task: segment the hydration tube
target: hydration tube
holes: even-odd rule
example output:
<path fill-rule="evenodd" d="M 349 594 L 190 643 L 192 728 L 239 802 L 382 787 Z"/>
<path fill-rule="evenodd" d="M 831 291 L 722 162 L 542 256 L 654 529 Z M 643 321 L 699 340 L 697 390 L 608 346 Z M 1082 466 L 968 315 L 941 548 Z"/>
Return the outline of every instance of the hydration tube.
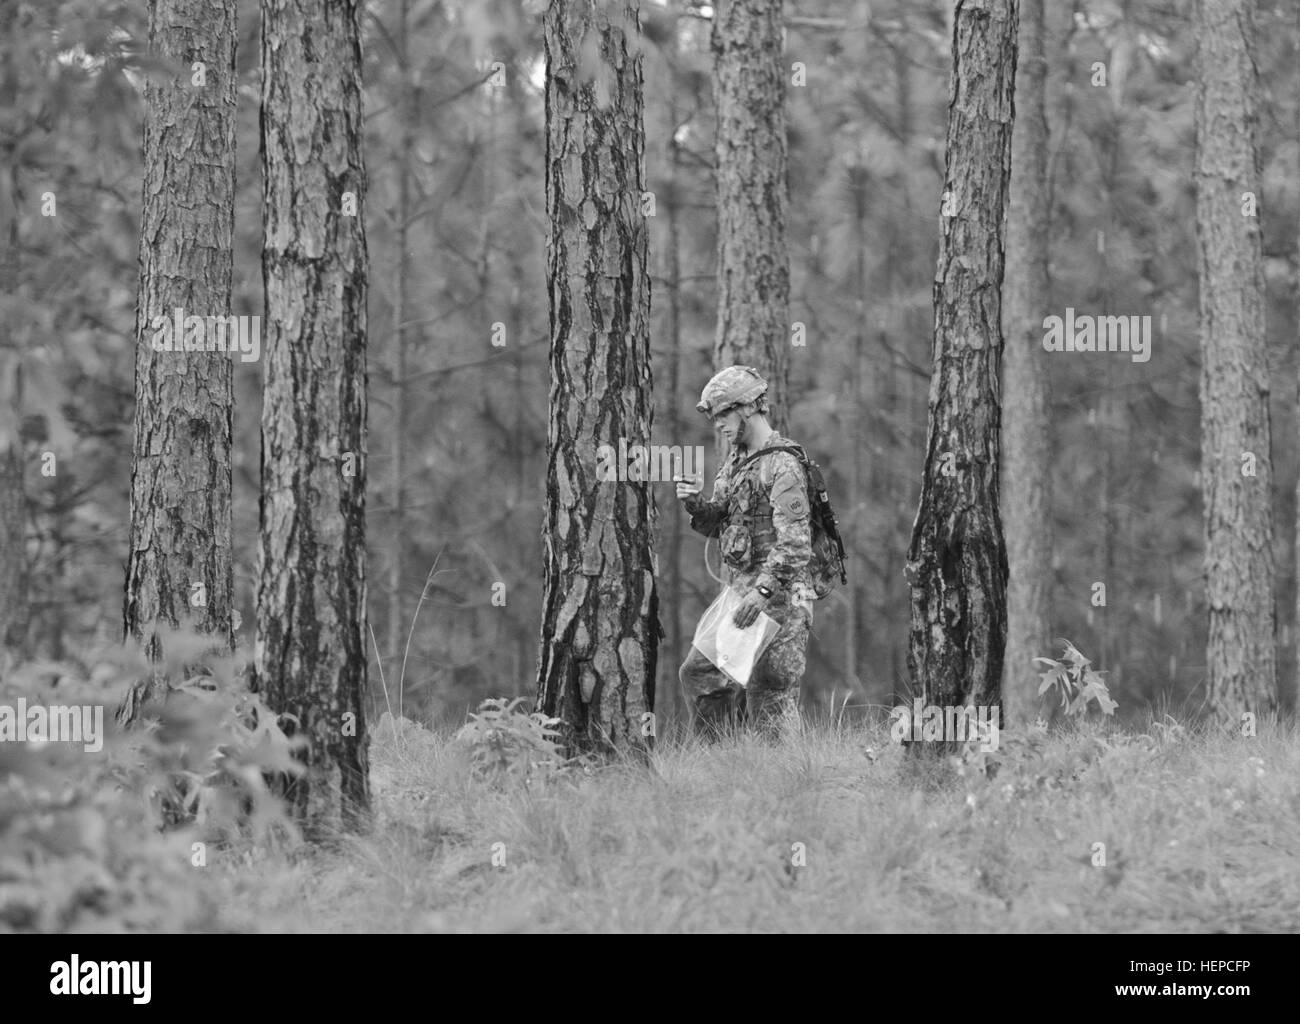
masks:
<path fill-rule="evenodd" d="M 714 574 L 708 559 L 708 548 L 709 542 L 714 538 L 710 537 L 706 537 L 704 552 L 704 562 L 706 570 L 712 579 L 716 582 L 725 586 L 726 582 L 719 576 Z"/>

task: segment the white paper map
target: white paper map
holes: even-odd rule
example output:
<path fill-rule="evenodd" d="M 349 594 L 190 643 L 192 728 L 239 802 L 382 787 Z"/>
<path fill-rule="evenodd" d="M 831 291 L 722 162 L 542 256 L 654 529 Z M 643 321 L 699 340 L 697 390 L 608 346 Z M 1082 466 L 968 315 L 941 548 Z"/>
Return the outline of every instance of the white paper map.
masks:
<path fill-rule="evenodd" d="M 746 686 L 770 629 L 774 632 L 779 626 L 767 615 L 760 612 L 757 618 L 749 627 L 742 629 L 736 626 L 729 615 L 719 624 L 716 639 L 717 667 L 742 686 Z"/>

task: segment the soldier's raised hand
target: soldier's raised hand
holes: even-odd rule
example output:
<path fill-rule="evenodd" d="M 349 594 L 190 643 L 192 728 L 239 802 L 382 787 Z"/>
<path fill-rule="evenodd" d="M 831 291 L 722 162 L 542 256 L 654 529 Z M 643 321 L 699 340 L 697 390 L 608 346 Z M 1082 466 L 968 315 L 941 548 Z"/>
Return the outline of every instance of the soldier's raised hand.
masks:
<path fill-rule="evenodd" d="M 700 494 L 703 484 L 703 478 L 702 474 L 690 480 L 680 475 L 673 477 L 676 486 L 676 495 L 679 500 L 686 500 Z"/>

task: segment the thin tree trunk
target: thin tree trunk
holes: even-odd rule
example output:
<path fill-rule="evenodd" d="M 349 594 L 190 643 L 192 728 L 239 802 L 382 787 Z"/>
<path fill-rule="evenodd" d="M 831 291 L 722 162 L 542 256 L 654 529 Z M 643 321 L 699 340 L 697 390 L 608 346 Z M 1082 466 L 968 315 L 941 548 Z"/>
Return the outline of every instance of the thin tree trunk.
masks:
<path fill-rule="evenodd" d="M 737 364 L 755 366 L 768 380 L 773 425 L 784 434 L 787 420 L 789 321 L 789 263 L 785 231 L 787 196 L 787 148 L 784 105 L 782 0 L 720 0 L 714 11 L 712 41 L 717 128 L 715 144 L 718 222 L 718 315 L 715 340 L 715 367 Z"/>
<path fill-rule="evenodd" d="M 0 653 L 6 652 L 19 662 L 27 656 L 27 635 L 30 618 L 29 587 L 29 569 L 26 545 L 27 504 L 20 440 L 14 440 L 0 455 Z"/>
<path fill-rule="evenodd" d="M 1259 217 L 1243 215 L 1243 194 L 1261 195 L 1255 132 L 1257 105 L 1253 4 L 1247 0 L 1197 0 L 1194 29 L 1197 40 L 1196 155 L 1197 230 L 1200 274 L 1202 455 L 1209 632 L 1207 646 L 1208 703 L 1212 711 L 1234 722 L 1242 712 L 1273 709 L 1276 694 L 1271 443 L 1268 401 L 1269 382 L 1263 299 L 1264 288 Z"/>
<path fill-rule="evenodd" d="M 360 4 L 351 0 L 319 7 L 296 0 L 262 0 L 262 158 L 264 181 L 263 269 L 267 328 L 262 426 L 261 533 L 254 684 L 278 713 L 296 715 L 296 725 L 286 719 L 286 731 L 306 738 L 306 773 L 286 787 L 290 808 L 312 836 L 364 827 L 369 803 L 364 701 L 367 680 L 365 540 L 367 251 L 363 223 L 366 181 L 362 154 Z"/>
<path fill-rule="evenodd" d="M 1103 471 L 1097 518 L 1100 529 L 1099 545 L 1102 553 L 1100 579 L 1106 586 L 1106 604 L 1098 609 L 1099 628 L 1098 663 L 1108 674 L 1108 685 L 1118 690 L 1124 665 L 1115 653 L 1124 646 L 1116 637 L 1122 622 L 1114 610 L 1120 594 L 1128 594 L 1116 556 L 1122 551 L 1122 503 L 1116 499 L 1121 492 L 1116 482 L 1117 468 L 1116 439 L 1126 436 L 1120 409 L 1121 397 L 1114 385 L 1117 373 L 1114 360 L 1106 359 L 1102 367 L 1102 377 L 1097 416 L 1097 434 L 1102 439 Z M 1113 290 L 1111 278 L 1111 261 L 1105 257 L 1105 246 L 1115 238 L 1113 203 L 1119 166 L 1120 123 L 1112 105 L 1113 128 L 1105 137 L 1103 146 L 1105 166 L 1103 179 L 1106 201 L 1098 264 L 1100 280 L 1100 309 L 1113 309 Z M 1059 702 L 1053 712 L 1060 713 Z"/>
<path fill-rule="evenodd" d="M 889 707 L 897 706 L 899 685 L 905 680 L 906 636 L 896 610 L 902 605 L 896 598 L 900 577 L 900 562 L 905 563 L 905 551 L 891 540 L 898 537 L 898 513 L 907 506 L 907 494 L 889 494 L 891 542 L 885 554 L 885 572 L 880 603 L 887 617 L 889 678 L 887 684 L 874 689 L 881 695 L 870 698 L 879 704 L 888 699 Z M 915 346 L 917 334 L 911 330 L 912 310 L 909 304 L 896 304 L 896 280 L 911 281 L 912 233 L 901 234 L 902 251 L 888 263 L 889 329 L 896 331 L 899 351 L 909 355 L 909 346 Z M 902 39 L 892 53 L 897 85 L 897 123 L 900 154 L 905 162 L 915 159 L 912 142 L 913 119 L 911 58 Z M 901 409 L 899 435 L 902 450 L 911 451 L 913 424 L 920 419 L 919 388 L 917 378 L 901 360 L 894 359 L 890 364 L 897 382 L 898 404 Z M 903 223 L 913 223 L 912 187 L 904 187 L 902 195 Z M 900 244 L 900 236 L 896 235 L 893 244 Z"/>
<path fill-rule="evenodd" d="M 232 650 L 232 359 L 240 357 L 220 351 L 185 351 L 186 335 L 163 334 L 181 317 L 205 317 L 203 343 L 210 340 L 208 317 L 232 316 L 231 302 L 236 120 L 236 5 L 234 0 L 152 0 L 150 7 L 150 52 L 176 69 L 175 78 L 147 78 L 145 89 L 144 174 L 135 347 L 135 403 L 129 539 L 124 601 L 124 634 L 142 639 L 152 660 L 163 655 L 156 628 L 185 622 L 211 636 L 216 650 Z M 134 722 L 149 701 L 163 695 L 167 682 L 156 674 L 133 685 L 118 711 L 120 721 Z M 154 343 L 171 343 L 172 351 L 155 351 Z"/>
<path fill-rule="evenodd" d="M 533 382 L 525 373 L 524 331 L 525 323 L 522 296 L 534 286 L 532 275 L 525 267 L 525 250 L 513 245 L 510 252 L 511 282 L 507 344 L 511 350 L 512 381 L 514 404 L 512 447 L 513 488 L 510 507 L 515 517 L 529 507 L 535 493 L 535 480 L 525 470 L 535 465 L 532 447 L 535 442 L 534 432 L 526 419 Z M 517 697 L 527 695 L 532 682 L 524 673 L 532 671 L 535 652 L 529 630 L 507 617 L 512 634 L 514 670 L 512 674 L 512 689 Z M 510 74 L 506 76 L 507 102 L 509 109 L 515 112 L 514 132 L 519 138 L 532 129 L 534 123 L 522 75 Z M 518 216 L 526 216 L 532 209 L 521 200 L 518 204 Z M 516 613 L 522 603 L 516 601 Z"/>
<path fill-rule="evenodd" d="M 599 445 L 649 444 L 652 423 L 647 228 L 641 209 L 644 167 L 642 64 L 637 4 L 605 5 L 594 0 L 552 0 L 545 14 L 548 244 L 551 386 L 547 462 L 544 589 L 537 710 L 559 718 L 566 746 L 644 752 L 641 715 L 653 711 L 657 647 L 661 634 L 651 539 L 655 516 L 651 485 L 644 482 L 600 481 L 597 477 Z"/>
<path fill-rule="evenodd" d="M 399 165 L 397 169 L 398 185 L 395 242 L 398 254 L 396 292 L 393 310 L 393 344 L 392 371 L 393 431 L 390 439 L 392 470 L 390 498 L 392 511 L 389 539 L 389 613 L 387 651 L 389 661 L 400 670 L 406 633 L 403 608 L 403 571 L 405 567 L 405 474 L 404 443 L 407 427 L 406 388 L 407 364 L 407 339 L 405 322 L 407 318 L 409 275 L 410 164 L 414 147 L 412 127 L 419 115 L 420 105 L 409 67 L 408 32 L 408 0 L 399 0 L 397 31 L 394 39 L 401 67 L 401 93 L 399 99 L 402 128 Z"/>
<path fill-rule="evenodd" d="M 864 487 L 860 447 L 862 432 L 861 358 L 867 343 L 866 300 L 868 285 L 866 266 L 866 190 L 868 186 L 868 172 L 864 167 L 854 166 L 849 172 L 854 212 L 856 254 L 853 286 L 857 294 L 855 308 L 857 324 L 849 355 L 847 437 L 855 440 L 850 446 L 848 465 L 848 506 L 852 513 L 847 518 L 844 542 L 847 555 L 853 559 L 858 549 L 858 524 L 863 520 L 871 489 L 869 483 Z M 858 579 L 849 579 L 843 592 L 845 600 L 844 661 L 846 687 L 852 692 L 858 689 L 858 667 L 859 662 L 858 633 L 862 592 Z M 869 409 L 877 409 L 877 394 L 873 394 Z M 873 388 L 878 377 L 872 375 Z"/>
<path fill-rule="evenodd" d="M 954 19 L 944 191 L 952 195 L 956 215 L 944 217 L 934 287 L 934 358 L 922 493 L 909 549 L 908 576 L 912 586 L 909 662 L 914 696 L 931 706 L 1001 706 L 1000 686 L 1006 631 L 1006 554 L 999 513 L 999 368 L 1002 346 L 1000 298 L 1003 273 L 1003 228 L 1009 184 L 1018 16 L 1016 0 L 987 0 L 981 3 L 959 2 Z M 951 749 L 948 743 L 928 743 L 929 751 Z"/>
<path fill-rule="evenodd" d="M 30 567 L 26 544 L 27 504 L 21 431 L 24 404 L 22 364 L 15 367 L 11 413 L 14 433 L 4 435 L 6 444 L 0 455 L 0 653 L 7 652 L 18 662 L 24 661 L 29 651 L 28 634 L 30 623 Z M 0 254 L 0 281 L 14 286 L 20 280 L 20 218 L 12 217 L 9 222 L 8 250 Z M 11 31 L 20 12 L 12 6 L 3 13 L 4 28 Z"/>
<path fill-rule="evenodd" d="M 1009 574 L 1007 602 L 1008 628 L 1003 690 L 1009 713 L 1019 719 L 1031 718 L 1042 708 L 1037 693 L 1040 673 L 1032 658 L 1052 655 L 1050 622 L 1052 525 L 1052 474 L 1047 392 L 1048 378 L 1041 341 L 1043 312 L 1050 295 L 1047 172 L 1046 162 L 1048 133 L 1045 109 L 1047 66 L 1044 41 L 1044 0 L 1021 0 L 1020 50 L 1016 86 L 1016 117 L 1013 135 L 1012 179 L 1007 222 L 1006 267 L 1003 294 L 1003 321 L 1006 346 L 1003 358 L 1002 489 Z"/>
<path fill-rule="evenodd" d="M 678 396 L 680 382 L 681 330 L 680 199 L 682 195 L 680 150 L 675 137 L 678 123 L 678 108 L 674 94 L 669 104 L 669 152 L 671 175 L 671 189 L 667 212 L 668 224 L 667 264 L 668 290 L 668 322 L 670 354 L 668 395 L 670 444 L 682 444 L 682 426 Z M 672 657 L 663 678 L 664 691 L 657 703 L 659 718 L 666 726 L 678 719 L 676 666 L 684 659 L 682 604 L 682 561 L 683 517 L 680 503 L 672 500 L 669 511 L 670 525 L 668 549 L 668 570 L 670 585 L 668 597 L 670 642 Z"/>
<path fill-rule="evenodd" d="M 1295 545 L 1293 562 L 1295 571 L 1294 618 L 1292 635 L 1291 653 L 1293 664 L 1290 695 L 1283 693 L 1279 679 L 1279 704 L 1282 710 L 1294 714 L 1300 711 L 1300 476 L 1298 476 L 1296 488 L 1294 541 Z M 1294 288 L 1296 332 L 1300 333 L 1300 231 L 1296 239 L 1296 263 Z M 1293 51 L 1300 55 L 1300 5 L 1296 5 L 1296 29 L 1293 39 Z M 1300 102 L 1296 106 L 1296 140 L 1300 143 Z M 1300 377 L 1298 377 L 1296 409 L 1300 410 Z"/>

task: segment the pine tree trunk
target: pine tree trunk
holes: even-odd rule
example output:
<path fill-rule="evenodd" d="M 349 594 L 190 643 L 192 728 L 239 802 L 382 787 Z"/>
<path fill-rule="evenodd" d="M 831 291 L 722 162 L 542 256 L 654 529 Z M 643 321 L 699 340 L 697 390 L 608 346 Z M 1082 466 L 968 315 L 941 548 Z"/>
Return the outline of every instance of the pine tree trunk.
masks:
<path fill-rule="evenodd" d="M 1295 497 L 1295 519 L 1293 537 L 1295 544 L 1293 563 L 1295 572 L 1294 585 L 1294 607 L 1295 615 L 1291 637 L 1292 673 L 1289 694 L 1283 691 L 1279 679 L 1279 704 L 1282 711 L 1294 715 L 1300 708 L 1300 478 L 1298 476 Z M 1300 332 L 1300 232 L 1297 232 L 1296 243 L 1294 292 L 1295 323 Z M 1295 8 L 1296 24 L 1293 40 L 1293 51 L 1300 54 L 1300 4 Z M 1300 144 L 1300 104 L 1296 105 L 1295 140 Z M 1300 409 L 1300 378 L 1298 378 L 1296 407 Z M 1300 348 L 1300 338 L 1296 339 Z"/>
<path fill-rule="evenodd" d="M 892 363 L 897 389 L 897 417 L 900 445 L 905 451 L 911 448 L 914 425 L 921 421 L 918 377 L 907 364 L 922 338 L 910 328 L 916 312 L 909 303 L 899 301 L 899 281 L 905 289 L 915 278 L 912 272 L 914 247 L 910 233 L 899 233 L 892 237 L 902 248 L 898 259 L 891 259 L 888 264 L 889 296 L 888 329 L 895 333 L 897 348 L 903 358 L 895 357 Z M 877 684 L 868 691 L 870 701 L 896 707 L 900 681 L 904 683 L 908 640 L 901 620 L 907 613 L 896 598 L 899 592 L 900 562 L 905 567 L 906 557 L 899 535 L 906 526 L 896 526 L 901 511 L 906 508 L 906 501 L 891 480 L 888 497 L 891 541 L 886 552 L 881 602 L 889 635 L 887 642 L 888 683 Z M 914 119 L 912 58 L 905 48 L 899 47 L 892 54 L 897 93 L 896 121 L 901 159 L 907 161 L 918 159 L 913 142 Z M 902 189 L 902 223 L 914 223 L 913 188 Z M 918 363 L 925 357 L 917 355 Z"/>
<path fill-rule="evenodd" d="M 647 265 L 647 227 L 641 210 L 644 152 L 643 101 L 638 11 L 635 3 L 607 6 L 592 0 L 553 0 L 545 12 L 548 258 L 551 375 L 543 608 L 537 710 L 559 718 L 567 747 L 644 751 L 641 715 L 654 710 L 654 683 L 660 627 L 651 535 L 655 517 L 650 483 L 597 480 L 598 446 L 650 443 L 652 383 L 649 342 L 650 280 Z"/>
<path fill-rule="evenodd" d="M 955 12 L 944 191 L 952 196 L 954 215 L 944 216 L 934 288 L 934 356 L 922 494 L 909 549 L 908 577 L 911 584 L 910 670 L 914 697 L 935 706 L 1001 706 L 1000 686 L 1006 631 L 1006 554 L 999 513 L 999 366 L 1002 348 L 1000 297 L 1003 274 L 1003 227 L 1009 186 L 1018 16 L 1016 0 L 964 0 Z M 950 749 L 949 743 L 925 743 L 929 752 Z"/>
<path fill-rule="evenodd" d="M 16 439 L 0 453 L 0 656 L 7 653 L 16 661 L 22 661 L 28 653 L 27 636 L 30 617 L 29 586 L 29 569 L 26 542 L 27 502 L 20 440 Z"/>
<path fill-rule="evenodd" d="M 681 198 L 684 193 L 681 183 L 681 163 L 680 148 L 674 136 L 678 124 L 679 110 L 674 94 L 669 104 L 668 145 L 671 173 L 671 190 L 667 209 L 668 235 L 666 254 L 668 288 L 669 380 L 667 403 L 669 410 L 669 437 L 672 444 L 684 443 L 679 394 L 682 346 L 681 313 Z M 671 658 L 663 674 L 663 691 L 657 695 L 658 718 L 666 725 L 679 721 L 678 698 L 679 684 L 676 668 L 687 654 L 683 632 L 682 598 L 682 571 L 683 513 L 680 502 L 671 501 L 668 511 L 670 522 L 668 541 L 669 618 L 668 629 Z"/>
<path fill-rule="evenodd" d="M 420 115 L 418 88 L 409 72 L 408 39 L 408 0 L 399 0 L 397 29 L 393 42 L 398 51 L 402 72 L 399 96 L 402 129 L 396 212 L 395 243 L 397 249 L 396 290 L 393 306 L 392 402 L 393 426 L 389 441 L 392 466 L 390 488 L 392 512 L 388 548 L 388 600 L 387 660 L 400 674 L 404 660 L 405 637 L 410 633 L 404 621 L 403 582 L 405 563 L 405 436 L 407 429 L 406 387 L 407 367 L 407 320 L 410 257 L 408 236 L 411 205 L 410 168 L 414 152 L 413 127 Z M 404 684 L 404 677 L 389 675 L 399 681 L 399 687 Z M 399 715 L 403 712 L 399 696 Z"/>
<path fill-rule="evenodd" d="M 1049 247 L 1046 163 L 1048 134 L 1045 111 L 1047 67 L 1044 42 L 1044 0 L 1021 0 L 1020 52 L 1018 60 L 1011 188 L 1007 221 L 1006 266 L 1003 294 L 1003 321 L 1006 346 L 1003 358 L 1002 451 L 1001 483 L 1009 572 L 1007 602 L 1008 629 L 1003 688 L 1009 714 L 1029 719 L 1041 708 L 1038 696 L 1039 670 L 1032 658 L 1052 655 L 1050 622 L 1052 529 L 1050 433 L 1047 405 L 1047 373 L 1042 346 L 1042 321 L 1050 292 L 1048 272 Z"/>
<path fill-rule="evenodd" d="M 262 0 L 262 157 L 264 181 L 263 272 L 266 297 L 259 574 L 255 684 L 275 711 L 298 717 L 285 731 L 305 737 L 307 773 L 286 787 L 292 813 L 312 836 L 364 828 L 369 802 L 364 698 L 367 682 L 365 541 L 367 254 L 363 222 L 366 180 L 362 155 L 360 5 L 355 0 L 318 6 L 297 0 Z"/>
<path fill-rule="evenodd" d="M 1094 429 L 1102 456 L 1096 520 L 1100 571 L 1097 580 L 1106 586 L 1105 603 L 1096 607 L 1089 606 L 1089 624 L 1097 617 L 1097 663 L 1107 674 L 1107 684 L 1118 692 L 1122 685 L 1123 662 L 1116 658 L 1116 652 L 1123 649 L 1124 619 L 1118 615 L 1113 599 L 1125 591 L 1125 580 L 1119 558 L 1125 548 L 1122 492 L 1122 479 L 1117 480 L 1127 452 L 1117 453 L 1115 439 L 1127 437 L 1127 410 L 1122 407 L 1125 392 L 1116 387 L 1117 367 L 1114 359 L 1105 359 L 1102 366 Z M 1105 258 L 1107 242 L 1119 236 L 1115 226 L 1114 204 L 1120 161 L 1121 125 L 1116 117 L 1112 130 L 1103 136 L 1098 157 L 1104 201 L 1099 237 L 1098 290 L 1100 308 L 1111 311 L 1114 300 L 1111 261 Z M 1057 702 L 1053 710 L 1059 714 L 1061 706 Z"/>
<path fill-rule="evenodd" d="M 846 415 L 847 437 L 857 440 L 865 438 L 864 425 L 868 420 L 863 407 L 877 413 L 879 408 L 878 375 L 870 375 L 872 396 L 864 403 L 862 394 L 861 363 L 867 344 L 866 300 L 870 292 L 866 266 L 867 231 L 866 223 L 868 172 L 864 167 L 854 166 L 849 171 L 854 218 L 856 255 L 853 288 L 856 293 L 856 329 L 848 356 L 848 397 Z M 865 517 L 871 498 L 870 473 L 864 485 L 860 443 L 853 443 L 849 454 L 847 495 L 849 512 L 843 534 L 846 555 L 852 560 L 858 551 L 859 525 Z M 850 578 L 843 590 L 845 607 L 844 650 L 844 682 L 850 693 L 856 693 L 860 685 L 858 670 L 860 655 L 858 644 L 862 591 L 859 578 Z"/>
<path fill-rule="evenodd" d="M 1202 456 L 1209 631 L 1207 645 L 1208 703 L 1213 711 L 1233 721 L 1243 712 L 1273 709 L 1276 690 L 1271 447 L 1261 234 L 1259 217 L 1244 215 L 1244 193 L 1262 196 L 1256 144 L 1257 98 L 1253 4 L 1248 0 L 1198 0 L 1193 33 L 1198 40 L 1195 169 L 1200 284 Z"/>
<path fill-rule="evenodd" d="M 13 388 L 4 398 L 11 403 L 10 416 L 11 430 L 5 430 L 5 420 L 0 420 L 0 515 L 0 657 L 7 652 L 17 663 L 25 660 L 30 650 L 28 636 L 31 621 L 30 588 L 30 567 L 26 542 L 26 528 L 28 513 L 24 466 L 24 450 L 21 427 L 24 405 L 22 364 L 13 372 Z M 20 280 L 20 241 L 19 218 L 13 216 L 9 221 L 7 247 L 0 255 L 0 281 L 14 288 Z M 19 12 L 15 6 L 0 12 L 1 27 L 7 32 L 13 31 Z M 6 88 L 5 95 L 10 97 L 13 93 Z"/>
<path fill-rule="evenodd" d="M 784 434 L 787 420 L 788 360 L 791 327 L 788 314 L 789 264 L 785 230 L 787 199 L 787 144 L 785 131 L 782 0 L 720 0 L 714 11 L 712 41 L 717 129 L 715 142 L 718 222 L 718 315 L 715 340 L 715 369 L 735 364 L 756 366 L 768 381 L 773 425 Z"/>
<path fill-rule="evenodd" d="M 145 83 L 144 173 L 135 346 L 135 403 L 129 539 L 124 606 L 124 634 L 144 640 L 151 659 L 163 654 L 154 629 L 183 622 L 213 636 L 215 650 L 232 650 L 232 360 L 240 356 L 218 351 L 184 351 L 184 338 L 159 334 L 176 316 L 221 317 L 233 315 L 231 304 L 236 132 L 236 0 L 152 0 L 150 7 L 150 53 L 176 68 L 176 76 L 163 80 L 150 76 Z M 122 722 L 134 722 L 147 702 L 162 695 L 167 681 L 157 675 L 133 685 L 117 714 Z M 154 341 L 172 343 L 173 351 L 155 351 Z"/>

